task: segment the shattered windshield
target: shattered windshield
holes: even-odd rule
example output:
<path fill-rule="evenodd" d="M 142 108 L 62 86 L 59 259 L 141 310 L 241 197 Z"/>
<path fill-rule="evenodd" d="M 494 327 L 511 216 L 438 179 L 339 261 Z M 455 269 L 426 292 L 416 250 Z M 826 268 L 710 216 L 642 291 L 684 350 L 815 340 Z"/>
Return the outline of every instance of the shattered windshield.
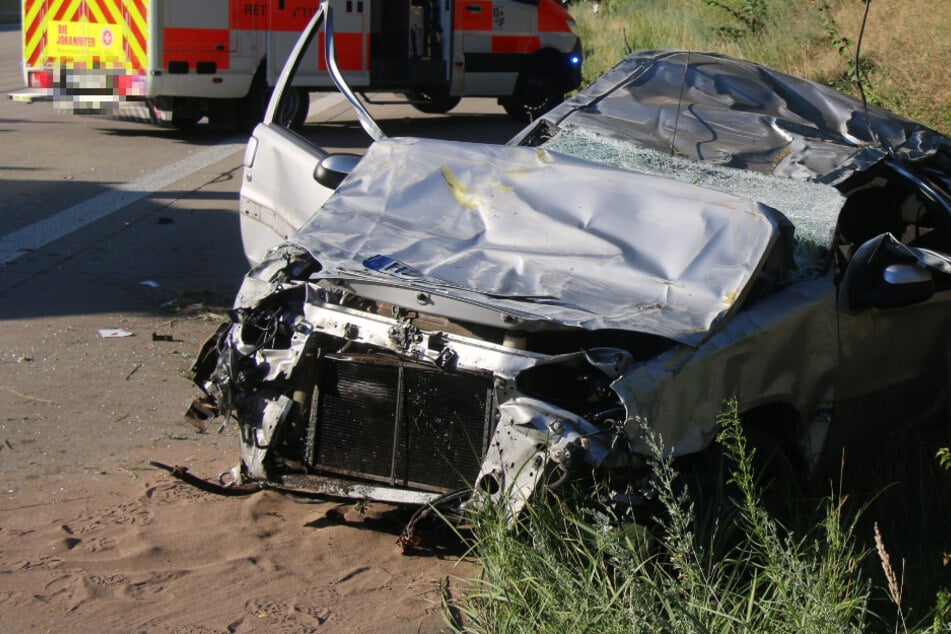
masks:
<path fill-rule="evenodd" d="M 576 127 L 565 127 L 543 145 L 546 149 L 612 166 L 657 176 L 730 194 L 764 204 L 782 212 L 795 228 L 795 247 L 793 256 L 797 269 L 793 276 L 797 279 L 803 279 L 819 275 L 824 268 L 838 214 L 846 199 L 834 187 L 811 182 L 805 182 L 691 160 L 640 147 L 624 141 Z"/>

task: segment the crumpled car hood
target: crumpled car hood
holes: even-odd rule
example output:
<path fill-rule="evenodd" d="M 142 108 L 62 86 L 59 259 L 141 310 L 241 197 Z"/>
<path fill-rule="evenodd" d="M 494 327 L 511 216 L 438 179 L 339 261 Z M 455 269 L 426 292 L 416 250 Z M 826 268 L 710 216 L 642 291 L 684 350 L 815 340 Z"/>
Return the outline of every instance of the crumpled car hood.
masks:
<path fill-rule="evenodd" d="M 861 103 L 826 86 L 769 69 L 761 65 L 716 54 L 680 51 L 645 51 L 633 53 L 581 93 L 565 101 L 540 119 L 558 126 L 573 125 L 632 141 L 637 145 L 723 165 L 835 185 L 879 162 L 887 153 L 870 135 Z M 874 107 L 868 107 L 877 136 L 903 158 L 916 162 L 942 149 L 951 153 L 947 138 L 920 124 Z M 530 128 L 511 141 L 517 144 L 534 132 Z"/>
<path fill-rule="evenodd" d="M 737 304 L 779 232 L 780 218 L 771 208 L 732 195 L 602 165 L 540 149 L 403 138 L 378 141 L 330 199 L 289 241 L 307 250 L 323 267 L 318 277 L 370 280 L 436 293 L 502 311 L 522 320 L 539 320 L 588 329 L 616 328 L 646 332 L 695 346 Z"/>

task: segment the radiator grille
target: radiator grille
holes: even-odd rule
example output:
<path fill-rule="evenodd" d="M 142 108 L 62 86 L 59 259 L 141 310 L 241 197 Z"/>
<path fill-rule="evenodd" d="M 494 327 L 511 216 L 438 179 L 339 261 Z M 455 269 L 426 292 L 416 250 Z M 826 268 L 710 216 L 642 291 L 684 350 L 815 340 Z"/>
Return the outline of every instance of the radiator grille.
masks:
<path fill-rule="evenodd" d="M 321 360 L 312 411 L 311 432 L 307 454 L 311 465 L 315 470 L 359 477 L 405 487 L 444 491 L 470 486 L 478 472 L 487 445 L 491 416 L 491 379 L 472 375 L 449 374 L 423 366 L 369 355 L 357 355 L 348 357 L 329 356 Z"/>

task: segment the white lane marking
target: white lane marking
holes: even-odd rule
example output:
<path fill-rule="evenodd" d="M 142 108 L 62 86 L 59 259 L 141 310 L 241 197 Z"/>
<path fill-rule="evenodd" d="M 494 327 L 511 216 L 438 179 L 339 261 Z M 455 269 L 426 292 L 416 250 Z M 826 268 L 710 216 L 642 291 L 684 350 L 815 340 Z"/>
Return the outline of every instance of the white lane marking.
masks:
<path fill-rule="evenodd" d="M 196 153 L 136 180 L 94 197 L 47 218 L 9 233 L 0 239 L 0 267 L 15 259 L 106 217 L 119 210 L 189 175 L 244 149 L 245 142 L 218 145 Z"/>

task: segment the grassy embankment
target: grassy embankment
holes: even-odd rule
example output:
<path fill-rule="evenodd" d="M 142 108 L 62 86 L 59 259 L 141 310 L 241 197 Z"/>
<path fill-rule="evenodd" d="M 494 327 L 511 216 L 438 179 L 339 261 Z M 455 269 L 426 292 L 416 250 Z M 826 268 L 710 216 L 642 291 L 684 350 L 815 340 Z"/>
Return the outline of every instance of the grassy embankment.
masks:
<path fill-rule="evenodd" d="M 881 455 L 863 464 L 846 464 L 840 481 L 819 491 L 819 497 L 801 497 L 780 517 L 767 511 L 750 472 L 752 467 L 735 416 L 724 416 L 725 441 L 740 465 L 734 472 L 739 532 L 717 546 L 694 534 L 691 504 L 679 494 L 672 465 L 659 460 L 657 470 L 662 511 L 655 521 L 610 528 L 611 519 L 592 502 L 590 487 L 535 502 L 510 532 L 503 511 L 490 509 L 473 518 L 470 545 L 483 567 L 482 578 L 455 581 L 463 595 L 445 609 L 450 625 L 468 631 L 501 632 L 951 632 L 951 574 L 945 553 L 951 548 L 951 475 L 940 466 L 934 453 L 949 442 L 946 422 L 896 420 L 893 431 L 881 439 Z M 856 95 L 848 79 L 864 3 L 841 0 L 784 1 L 774 0 L 604 0 L 596 12 L 592 2 L 580 2 L 571 6 L 586 46 L 585 83 L 590 83 L 629 50 L 675 48 L 721 52 L 758 61 L 786 72 L 822 81 Z M 951 131 L 951 47 L 947 42 L 951 19 L 947 0 L 875 0 L 862 49 L 869 101 L 947 133 Z"/>

